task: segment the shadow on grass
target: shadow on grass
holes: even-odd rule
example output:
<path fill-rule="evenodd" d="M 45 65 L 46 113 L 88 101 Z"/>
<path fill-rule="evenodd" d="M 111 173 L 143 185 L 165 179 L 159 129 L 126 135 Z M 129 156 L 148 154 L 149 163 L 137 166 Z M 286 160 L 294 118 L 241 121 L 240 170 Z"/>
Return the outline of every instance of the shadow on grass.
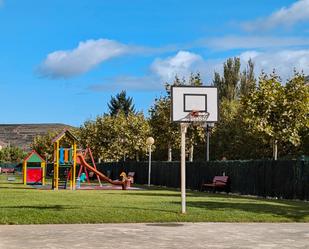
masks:
<path fill-rule="evenodd" d="M 21 189 L 33 190 L 35 188 L 28 187 L 23 185 L 23 184 L 16 186 L 11 184 L 10 186 L 9 184 L 6 186 L 0 186 L 0 189 L 10 189 L 14 190 Z"/>
<path fill-rule="evenodd" d="M 133 196 L 131 195 L 141 196 L 145 196 L 162 197 L 179 197 L 180 195 L 180 193 L 158 193 L 150 192 L 144 191 L 146 192 L 119 192 L 116 194 L 124 195 Z M 107 193 L 105 194 L 109 194 L 113 195 L 115 193 Z"/>
<path fill-rule="evenodd" d="M 2 210 L 3 208 L 12 209 L 27 209 L 44 210 L 48 210 L 61 211 L 71 209 L 76 209 L 77 207 L 77 206 L 59 205 L 28 205 L 30 206 L 23 205 L 25 206 L 1 206 Z"/>
<path fill-rule="evenodd" d="M 148 208 L 134 207 L 127 207 L 113 206 L 113 208 L 120 209 L 130 210 L 147 211 L 155 211 L 167 213 L 177 214 L 180 212 L 176 211 L 169 210 L 165 209 L 153 208 L 146 207 Z"/>
<path fill-rule="evenodd" d="M 269 203 L 242 203 L 222 202 L 204 201 L 192 202 L 188 201 L 187 204 L 188 207 L 201 208 L 208 210 L 223 210 L 227 212 L 230 210 L 236 210 L 243 211 L 257 215 L 266 214 L 283 217 L 296 222 L 306 221 L 306 216 L 308 222 L 309 212 L 309 204 L 298 202 L 288 203 L 280 201 L 269 201 Z"/>
<path fill-rule="evenodd" d="M 254 197 L 250 197 L 234 195 L 230 195 L 225 193 L 216 193 L 188 191 L 186 193 L 187 198 L 188 197 L 195 197 L 208 198 L 206 197 L 215 198 L 220 198 L 239 199 L 257 199 Z M 134 192 L 129 192 L 123 191 L 125 192 L 121 192 L 118 194 L 124 195 L 128 195 L 132 196 L 133 195 L 140 196 L 144 196 L 163 197 L 180 197 L 181 195 L 180 191 L 172 193 L 164 193 L 163 191 L 167 191 L 166 190 L 162 190 L 162 192 L 159 191 L 155 192 L 152 190 L 144 190 L 146 191 Z M 112 193 L 105 193 L 108 194 L 114 194 Z"/>
<path fill-rule="evenodd" d="M 59 205 L 55 205 L 43 206 L 45 205 L 39 206 L 30 205 L 28 206 L 1 206 L 1 209 L 23 209 L 23 208 L 27 209 L 38 210 L 59 211 L 70 210 L 80 208 L 77 206 Z M 121 209 L 137 211 L 143 211 L 147 212 L 151 211 L 156 212 L 162 212 L 167 213 L 176 214 L 179 212 L 164 209 L 152 208 L 129 207 L 114 206 L 111 208 L 116 209 Z M 91 208 L 94 206 L 87 206 L 85 207 Z M 107 207 L 103 207 L 101 208 L 105 208 Z"/>

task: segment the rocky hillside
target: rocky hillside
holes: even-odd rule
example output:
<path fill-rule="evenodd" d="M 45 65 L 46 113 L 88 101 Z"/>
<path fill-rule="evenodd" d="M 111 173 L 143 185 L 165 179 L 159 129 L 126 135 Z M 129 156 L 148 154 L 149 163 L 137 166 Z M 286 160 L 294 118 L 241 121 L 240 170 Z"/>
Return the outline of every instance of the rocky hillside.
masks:
<path fill-rule="evenodd" d="M 21 147 L 25 149 L 29 149 L 29 146 L 35 136 L 39 135 L 43 135 L 49 132 L 50 131 L 61 130 L 65 128 L 70 126 L 63 124 L 0 124 L 0 146 L 4 147 L 8 145 L 9 144 L 12 146 L 17 146 Z"/>

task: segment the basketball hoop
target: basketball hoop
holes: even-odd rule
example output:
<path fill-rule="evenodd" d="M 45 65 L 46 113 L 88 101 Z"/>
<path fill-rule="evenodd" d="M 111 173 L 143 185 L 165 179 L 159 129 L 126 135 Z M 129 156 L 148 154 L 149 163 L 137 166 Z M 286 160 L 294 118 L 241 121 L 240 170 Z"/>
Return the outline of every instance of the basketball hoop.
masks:
<path fill-rule="evenodd" d="M 218 91 L 217 87 L 209 86 L 171 86 L 171 121 L 180 123 L 181 131 L 181 170 L 180 174 L 181 178 L 181 212 L 182 214 L 186 213 L 186 137 L 187 129 L 190 124 L 203 127 L 203 128 L 208 127 L 210 123 L 214 123 L 218 121 Z M 209 132 L 207 132 L 208 136 L 209 139 Z M 209 141 L 207 144 L 209 145 Z"/>
<path fill-rule="evenodd" d="M 187 117 L 189 122 L 192 123 L 193 126 L 200 126 L 205 127 L 207 125 L 207 121 L 209 117 L 209 112 L 202 112 L 194 110 L 187 115 Z"/>

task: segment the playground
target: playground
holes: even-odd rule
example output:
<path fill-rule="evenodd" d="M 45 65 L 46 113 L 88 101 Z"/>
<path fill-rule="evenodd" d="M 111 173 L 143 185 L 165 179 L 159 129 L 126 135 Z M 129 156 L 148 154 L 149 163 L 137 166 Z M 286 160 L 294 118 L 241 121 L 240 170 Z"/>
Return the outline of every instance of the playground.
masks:
<path fill-rule="evenodd" d="M 208 95 L 215 96 L 214 88 L 190 88 L 172 87 L 173 96 L 179 96 L 173 100 L 175 107 L 172 116 L 175 122 L 181 122 L 181 174 L 168 170 L 173 177 L 181 178 L 180 188 L 161 187 L 150 185 L 150 165 L 142 169 L 148 169 L 148 185 L 138 184 L 134 181 L 135 172 L 121 170 L 112 176 L 105 170 L 98 170 L 90 148 L 78 148 L 78 140 L 71 131 L 65 129 L 52 139 L 53 153 L 52 161 L 48 162 L 37 151 L 33 150 L 23 159 L 21 171 L 12 172 L 8 171 L 0 176 L 0 184 L 1 194 L 0 205 L 1 211 L 0 224 L 71 224 L 94 223 L 142 223 L 183 222 L 309 222 L 309 202 L 304 201 L 263 198 L 233 194 L 229 194 L 229 177 L 224 175 L 218 175 L 214 177 L 213 183 L 207 183 L 202 186 L 216 188 L 221 187 L 225 192 L 220 194 L 188 190 L 185 183 L 186 176 L 185 139 L 188 122 L 202 127 L 209 119 L 214 123 L 217 119 L 217 108 L 212 111 L 213 115 L 206 111 L 200 112 L 195 110 L 206 110 Z M 188 103 L 188 111 L 177 108 Z M 138 172 L 140 178 L 147 178 L 142 172 Z M 237 174 L 230 171 L 235 182 Z M 193 173 L 196 179 L 201 174 Z M 149 164 L 150 162 L 151 149 L 149 149 Z M 213 97 L 212 102 L 216 101 L 217 97 Z M 198 97 L 200 101 L 191 100 Z M 201 103 L 196 108 L 195 103 Z M 204 96 L 199 92 L 204 91 Z M 218 178 L 219 185 L 215 182 Z M 164 176 L 156 176 L 160 179 Z M 166 167 L 164 172 L 170 168 Z"/>
<path fill-rule="evenodd" d="M 120 172 L 112 177 L 98 170 L 90 148 L 77 148 L 78 140 L 69 130 L 65 129 L 52 139 L 53 151 L 52 168 L 48 171 L 47 163 L 43 156 L 33 150 L 23 160 L 21 172 L 10 172 L 0 175 L 0 184 L 1 194 L 0 205 L 1 211 L 0 224 L 66 224 L 99 223 L 187 222 L 309 222 L 309 202 L 304 201 L 260 198 L 233 194 L 219 194 L 188 190 L 185 184 L 186 174 L 185 157 L 185 139 L 188 122 L 198 125 L 205 125 L 208 118 L 214 123 L 217 119 L 217 109 L 213 109 L 213 115 L 204 111 L 199 114 L 195 109 L 202 110 L 206 107 L 207 101 L 206 95 L 215 88 L 203 88 L 205 95 L 200 94 L 201 89 L 192 88 L 190 94 L 184 94 L 188 98 L 183 98 L 184 93 L 188 92 L 189 87 L 181 88 L 172 87 L 173 97 L 179 91 L 179 96 L 173 102 L 176 106 L 173 117 L 175 122 L 181 122 L 181 157 L 181 196 L 178 188 L 157 187 L 149 185 L 137 185 L 134 181 L 134 172 Z M 177 107 L 189 103 L 187 113 Z M 228 180 L 223 184 L 222 180 L 225 176 L 217 176 L 222 186 L 228 185 Z M 196 97 L 199 98 L 200 107 L 194 106 Z M 148 168 L 148 180 L 150 180 L 150 164 Z M 216 183 L 203 185 L 216 186 Z M 216 103 L 216 96 L 211 100 Z M 176 105 L 178 100 L 184 102 Z M 172 176 L 177 176 L 176 171 Z M 199 174 L 194 174 L 196 179 Z"/>
<path fill-rule="evenodd" d="M 22 165 L 22 179 L 23 185 L 45 190 L 50 189 L 56 190 L 63 189 L 67 189 L 74 190 L 78 189 L 82 190 L 101 189 L 120 189 L 124 190 L 131 189 L 139 189 L 131 187 L 134 181 L 134 172 L 129 172 L 128 175 L 123 171 L 119 176 L 120 179 L 112 180 L 101 172 L 97 170 L 95 161 L 90 148 L 83 149 L 77 149 L 77 138 L 67 129 L 63 129 L 52 141 L 54 148 L 53 171 L 48 175 L 52 175 L 51 184 L 46 181 L 47 174 L 47 164 L 43 157 L 33 150 L 24 158 Z M 8 181 L 12 181 L 16 182 L 16 177 L 8 177 Z M 90 178 L 95 178 L 97 184 L 90 183 Z M 91 161 L 91 165 L 87 162 L 87 158 Z M 86 185 L 82 186 L 83 183 L 87 183 Z M 109 184 L 102 184 L 102 182 L 107 183 Z"/>
<path fill-rule="evenodd" d="M 194 222 L 309 222 L 309 202 L 290 200 L 269 199 L 235 195 L 236 194 L 218 194 L 188 190 L 186 194 L 186 205 L 187 211 L 184 215 L 180 210 L 182 200 L 179 193 L 179 189 L 135 184 L 132 172 L 122 172 L 117 180 L 113 180 L 97 169 L 89 147 L 85 150 L 77 150 L 74 137 L 69 131 L 65 130 L 54 139 L 54 160 L 51 171 L 48 175 L 45 159 L 35 151 L 30 152 L 23 161 L 21 172 L 0 174 L 0 184 L 1 194 L 0 205 L 1 211 L 0 224 L 71 224 L 94 223 L 119 223 Z"/>

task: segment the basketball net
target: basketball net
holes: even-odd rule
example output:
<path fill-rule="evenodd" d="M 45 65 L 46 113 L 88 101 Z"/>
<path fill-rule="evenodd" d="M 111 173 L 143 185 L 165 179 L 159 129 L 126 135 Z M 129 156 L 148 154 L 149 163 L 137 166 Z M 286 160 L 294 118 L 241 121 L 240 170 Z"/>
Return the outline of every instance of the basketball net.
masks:
<path fill-rule="evenodd" d="M 201 112 L 193 110 L 187 116 L 189 122 L 192 123 L 193 126 L 200 126 L 205 127 L 207 125 L 207 121 L 209 117 L 210 114 L 207 112 Z"/>

